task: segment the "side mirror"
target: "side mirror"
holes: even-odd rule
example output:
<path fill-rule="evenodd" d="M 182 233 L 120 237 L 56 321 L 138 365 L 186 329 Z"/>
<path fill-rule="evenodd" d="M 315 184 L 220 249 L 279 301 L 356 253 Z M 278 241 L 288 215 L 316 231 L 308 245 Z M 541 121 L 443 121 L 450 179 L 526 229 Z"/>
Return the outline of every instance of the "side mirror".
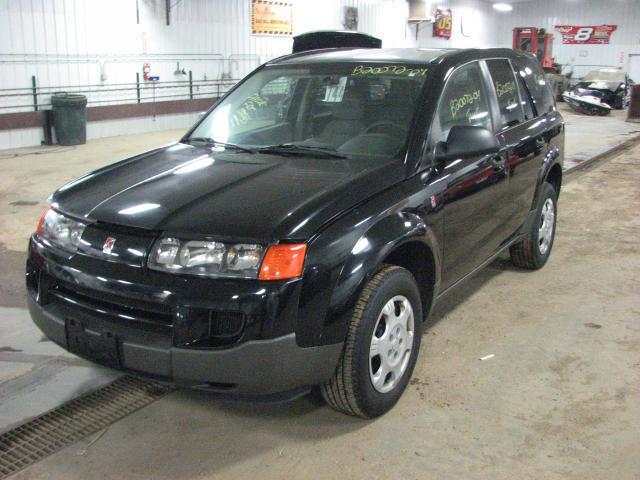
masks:
<path fill-rule="evenodd" d="M 478 126 L 458 125 L 452 127 L 448 135 L 446 142 L 439 142 L 436 146 L 436 159 L 440 161 L 444 161 L 461 158 L 467 158 L 496 153 L 500 150 L 500 145 L 494 134 L 489 129 Z"/>

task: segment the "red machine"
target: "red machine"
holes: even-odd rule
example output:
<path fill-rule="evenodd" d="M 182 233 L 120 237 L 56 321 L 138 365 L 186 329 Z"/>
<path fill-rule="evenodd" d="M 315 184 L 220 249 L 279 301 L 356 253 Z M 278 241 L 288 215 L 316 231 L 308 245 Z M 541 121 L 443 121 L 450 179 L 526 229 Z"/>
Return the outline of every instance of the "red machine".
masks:
<path fill-rule="evenodd" d="M 554 58 L 552 55 L 554 33 L 547 33 L 545 29 L 533 27 L 517 27 L 513 29 L 513 49 L 519 50 L 531 53 L 535 55 L 545 69 L 552 69 L 554 66 Z"/>

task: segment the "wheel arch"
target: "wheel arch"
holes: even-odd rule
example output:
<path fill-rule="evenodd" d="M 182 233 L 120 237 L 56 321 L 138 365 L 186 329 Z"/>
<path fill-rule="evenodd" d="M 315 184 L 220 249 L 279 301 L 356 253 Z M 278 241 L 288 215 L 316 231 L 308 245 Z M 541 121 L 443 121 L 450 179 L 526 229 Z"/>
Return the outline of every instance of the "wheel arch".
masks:
<path fill-rule="evenodd" d="M 296 331 L 300 346 L 311 346 L 343 342 L 353 309 L 366 284 L 387 263 L 407 268 L 415 277 L 420 288 L 424 314 L 429 313 L 440 284 L 441 254 L 440 240 L 443 234 L 443 217 L 441 209 L 434 212 L 424 211 L 422 198 L 408 198 L 406 188 L 397 188 L 350 212 L 324 230 L 309 243 L 302 282 Z"/>
<path fill-rule="evenodd" d="M 562 161 L 558 158 L 559 152 L 554 156 L 548 155 L 539 171 L 533 198 L 528 215 L 520 230 L 521 233 L 526 232 L 532 223 L 536 221 L 534 214 L 541 196 L 545 183 L 550 183 L 554 189 L 558 199 L 561 190 L 563 174 L 562 169 Z"/>
<path fill-rule="evenodd" d="M 562 172 L 562 168 L 559 163 L 555 163 L 549 170 L 546 176 L 545 180 L 553 186 L 557 196 L 559 197 L 562 184 L 563 175 Z"/>
<path fill-rule="evenodd" d="M 344 264 L 337 282 L 332 301 L 333 306 L 343 305 L 348 307 L 353 305 L 370 279 L 387 263 L 405 268 L 412 273 L 420 290 L 423 313 L 425 318 L 433 306 L 435 296 L 440 284 L 440 250 L 435 232 L 419 215 L 404 211 L 385 217 L 365 231 L 359 238 Z M 349 285 L 348 291 L 342 288 Z"/>
<path fill-rule="evenodd" d="M 416 280 L 420 293 L 424 320 L 427 318 L 434 304 L 436 288 L 436 260 L 430 246 L 424 242 L 416 239 L 411 239 L 396 246 L 382 261 L 382 265 L 394 265 L 402 267 L 411 272 Z"/>
<path fill-rule="evenodd" d="M 558 197 L 562 186 L 563 175 L 562 164 L 562 158 L 561 153 L 558 148 L 553 148 L 547 155 L 539 171 L 533 200 L 531 206 L 531 210 L 535 209 L 538 203 L 542 188 L 545 182 L 549 182 L 554 188 Z"/>

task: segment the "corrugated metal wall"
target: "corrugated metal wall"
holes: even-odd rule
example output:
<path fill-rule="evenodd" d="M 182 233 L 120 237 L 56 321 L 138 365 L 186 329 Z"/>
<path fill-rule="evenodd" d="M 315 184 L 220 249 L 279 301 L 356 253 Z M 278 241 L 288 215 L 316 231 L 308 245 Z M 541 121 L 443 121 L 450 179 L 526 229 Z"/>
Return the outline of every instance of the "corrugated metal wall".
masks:
<path fill-rule="evenodd" d="M 574 77 L 580 77 L 599 66 L 613 66 L 627 68 L 630 54 L 640 54 L 640 0 L 537 0 L 523 3 L 514 3 L 512 12 L 499 15 L 498 40 L 504 46 L 511 47 L 512 29 L 516 27 L 543 27 L 555 34 L 553 53 L 558 63 L 574 65 Z M 616 24 L 618 29 L 613 33 L 610 45 L 568 45 L 562 44 L 561 34 L 553 29 L 557 25 L 601 25 L 604 24 Z"/>
<path fill-rule="evenodd" d="M 151 64 L 152 75 L 160 75 L 161 81 L 186 80 L 184 75 L 174 73 L 178 61 L 181 69 L 192 70 L 194 80 L 229 78 L 240 78 L 262 62 L 290 51 L 291 38 L 251 35 L 251 0 L 171 0 L 171 26 L 166 25 L 165 0 L 138 0 L 139 13 L 133 0 L 0 0 L 0 89 L 29 87 L 34 74 L 39 86 L 58 86 L 71 91 L 82 86 L 95 85 L 98 90 L 122 83 L 133 83 L 145 60 Z M 450 40 L 432 38 L 432 25 L 423 25 L 416 40 L 415 27 L 407 25 L 409 7 L 406 0 L 291 0 L 294 6 L 294 34 L 319 29 L 341 29 L 344 6 L 358 7 L 360 30 L 383 38 L 383 46 L 458 47 L 511 46 L 512 28 L 516 26 L 542 26 L 552 31 L 556 24 L 618 24 L 610 45 L 563 45 L 557 34 L 553 51 L 558 61 L 575 65 L 576 74 L 581 75 L 593 65 L 625 65 L 631 53 L 640 54 L 640 0 L 537 0 L 513 4 L 515 10 L 506 14 L 494 12 L 490 3 L 483 0 L 427 0 L 427 12 L 432 15 L 437 6 L 453 9 L 453 34 Z M 89 138 L 161 129 L 186 127 L 195 119 L 193 114 L 90 123 L 88 132 Z M 42 136 L 40 129 L 0 131 L 0 148 L 38 144 Z M 122 103 L 122 94 L 92 92 L 93 96 L 104 103 Z M 8 112 L 2 106 L 17 104 L 14 97 L 0 97 L 0 112 Z M 163 92 L 185 95 L 185 88 L 181 87 Z M 38 98 L 39 102 L 47 103 L 49 98 Z"/>
<path fill-rule="evenodd" d="M 107 90 L 115 84 L 128 83 L 127 91 L 118 93 L 92 92 L 86 95 L 102 104 L 123 103 L 123 98 L 135 102 L 135 91 L 131 86 L 145 61 L 151 63 L 151 74 L 159 76 L 161 81 L 187 80 L 185 75 L 175 73 L 179 61 L 181 70 L 192 71 L 194 80 L 229 78 L 238 79 L 266 60 L 290 52 L 292 42 L 291 38 L 251 35 L 251 0 L 171 0 L 170 26 L 166 25 L 165 0 L 138 0 L 139 12 L 135 0 L 0 0 L 0 89 L 29 88 L 34 74 L 40 87 L 54 86 L 69 91 L 89 84 Z M 317 29 L 342 29 L 343 7 L 354 6 L 359 10 L 359 30 L 384 38 L 384 46 L 407 46 L 416 44 L 406 25 L 408 6 L 406 0 L 294 0 L 294 34 Z M 193 121 L 195 115 L 170 115 L 163 118 L 148 118 L 91 123 L 88 129 L 89 138 L 150 130 L 185 127 Z M 42 136 L 40 128 L 0 132 L 0 148 L 38 144 Z M 8 109 L 2 107 L 33 102 L 30 97 L 0 97 L 0 114 L 24 109 Z M 161 94 L 186 95 L 185 87 L 165 91 Z M 47 104 L 50 98 L 44 96 L 37 101 Z"/>

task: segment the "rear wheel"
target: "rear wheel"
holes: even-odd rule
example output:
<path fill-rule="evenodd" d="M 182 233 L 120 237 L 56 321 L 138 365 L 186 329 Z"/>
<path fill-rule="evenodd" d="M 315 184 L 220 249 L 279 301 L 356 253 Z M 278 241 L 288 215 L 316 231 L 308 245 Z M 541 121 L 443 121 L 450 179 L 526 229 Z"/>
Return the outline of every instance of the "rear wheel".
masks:
<path fill-rule="evenodd" d="M 372 278 L 363 290 L 353 311 L 342 356 L 335 373 L 330 381 L 321 386 L 321 393 L 328 404 L 335 409 L 344 413 L 365 418 L 371 418 L 384 414 L 394 406 L 405 389 L 415 365 L 421 341 L 422 311 L 419 292 L 413 275 L 405 269 L 397 266 L 386 266 Z"/>
<path fill-rule="evenodd" d="M 618 109 L 624 109 L 625 98 L 626 96 L 624 90 L 615 95 L 613 104 L 613 108 Z"/>
<path fill-rule="evenodd" d="M 557 210 L 557 195 L 555 190 L 550 183 L 545 183 L 543 187 L 542 193 L 538 207 L 536 211 L 536 220 L 532 225 L 530 230 L 526 238 L 510 248 L 511 259 L 514 264 L 519 267 L 529 269 L 538 269 L 543 267 L 550 255 L 553 245 L 555 233 Z"/>

